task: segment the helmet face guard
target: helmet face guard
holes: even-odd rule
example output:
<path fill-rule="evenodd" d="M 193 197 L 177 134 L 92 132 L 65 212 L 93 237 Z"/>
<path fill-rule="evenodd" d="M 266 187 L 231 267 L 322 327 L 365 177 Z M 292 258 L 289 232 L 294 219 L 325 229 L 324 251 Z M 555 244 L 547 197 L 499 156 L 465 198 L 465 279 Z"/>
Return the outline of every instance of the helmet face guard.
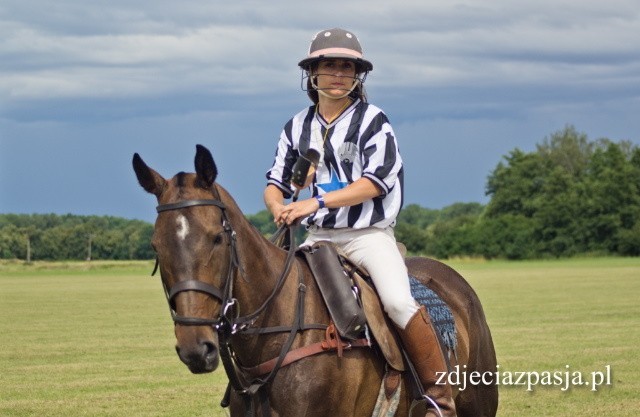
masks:
<path fill-rule="evenodd" d="M 366 102 L 366 97 L 364 93 L 364 83 L 368 74 L 367 72 L 358 72 L 354 78 L 353 83 L 350 89 L 344 89 L 345 93 L 340 96 L 328 96 L 325 92 L 318 88 L 315 80 L 316 76 L 322 74 L 312 74 L 310 70 L 301 70 L 301 89 L 306 92 L 313 101 L 317 104 L 317 93 L 330 98 L 339 99 L 348 96 L 352 96 L 352 98 L 359 98 Z"/>

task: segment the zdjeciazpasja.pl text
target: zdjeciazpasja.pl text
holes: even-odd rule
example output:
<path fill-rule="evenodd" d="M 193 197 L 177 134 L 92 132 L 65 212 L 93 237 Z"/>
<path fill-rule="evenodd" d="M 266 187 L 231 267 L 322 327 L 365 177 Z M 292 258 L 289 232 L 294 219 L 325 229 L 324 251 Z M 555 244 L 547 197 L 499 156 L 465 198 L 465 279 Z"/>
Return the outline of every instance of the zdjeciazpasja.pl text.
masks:
<path fill-rule="evenodd" d="M 528 391 L 533 391 L 536 386 L 557 387 L 562 391 L 566 391 L 573 387 L 584 387 L 596 392 L 601 386 L 611 386 L 611 365 L 606 365 L 603 370 L 586 372 L 571 370 L 569 365 L 565 365 L 564 370 L 542 371 L 504 371 L 500 369 L 500 365 L 496 365 L 496 370 L 483 372 L 475 371 L 468 371 L 466 365 L 461 366 L 455 365 L 450 372 L 438 372 L 436 384 L 441 385 L 448 384 L 456 387 L 461 391 L 472 385 L 523 386 Z"/>

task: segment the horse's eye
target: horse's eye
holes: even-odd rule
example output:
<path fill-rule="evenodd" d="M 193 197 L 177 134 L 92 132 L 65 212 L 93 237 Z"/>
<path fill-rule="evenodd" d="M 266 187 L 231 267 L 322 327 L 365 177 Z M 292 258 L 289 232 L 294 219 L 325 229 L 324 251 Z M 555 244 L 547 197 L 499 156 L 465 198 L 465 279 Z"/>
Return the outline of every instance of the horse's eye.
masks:
<path fill-rule="evenodd" d="M 223 242 L 223 238 L 221 233 L 219 234 L 217 234 L 214 239 L 214 245 L 218 245 L 222 243 Z"/>

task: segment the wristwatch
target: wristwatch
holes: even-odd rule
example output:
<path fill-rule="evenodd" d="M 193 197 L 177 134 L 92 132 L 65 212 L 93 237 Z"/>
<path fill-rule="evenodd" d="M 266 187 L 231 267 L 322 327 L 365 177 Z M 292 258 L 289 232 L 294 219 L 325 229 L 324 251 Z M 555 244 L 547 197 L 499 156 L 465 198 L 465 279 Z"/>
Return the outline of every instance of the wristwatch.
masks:
<path fill-rule="evenodd" d="M 326 207 L 324 197 L 320 195 L 317 195 L 313 197 L 318 201 L 319 204 L 319 208 L 322 209 Z"/>

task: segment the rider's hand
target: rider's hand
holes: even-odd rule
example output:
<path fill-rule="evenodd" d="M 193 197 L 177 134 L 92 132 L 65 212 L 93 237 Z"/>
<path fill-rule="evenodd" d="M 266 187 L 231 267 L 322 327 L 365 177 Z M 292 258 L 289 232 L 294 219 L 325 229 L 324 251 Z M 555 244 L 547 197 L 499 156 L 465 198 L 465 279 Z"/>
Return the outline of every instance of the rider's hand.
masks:
<path fill-rule="evenodd" d="M 280 220 L 285 223 L 289 225 L 293 223 L 298 219 L 308 216 L 311 214 L 316 212 L 319 208 L 319 202 L 314 198 L 310 198 L 300 201 L 291 203 L 285 206 L 281 213 Z"/>
<path fill-rule="evenodd" d="M 269 207 L 270 212 L 273 216 L 274 220 L 278 227 L 282 225 L 284 223 L 283 216 L 284 215 L 286 206 L 283 204 L 277 203 L 272 203 Z"/>

